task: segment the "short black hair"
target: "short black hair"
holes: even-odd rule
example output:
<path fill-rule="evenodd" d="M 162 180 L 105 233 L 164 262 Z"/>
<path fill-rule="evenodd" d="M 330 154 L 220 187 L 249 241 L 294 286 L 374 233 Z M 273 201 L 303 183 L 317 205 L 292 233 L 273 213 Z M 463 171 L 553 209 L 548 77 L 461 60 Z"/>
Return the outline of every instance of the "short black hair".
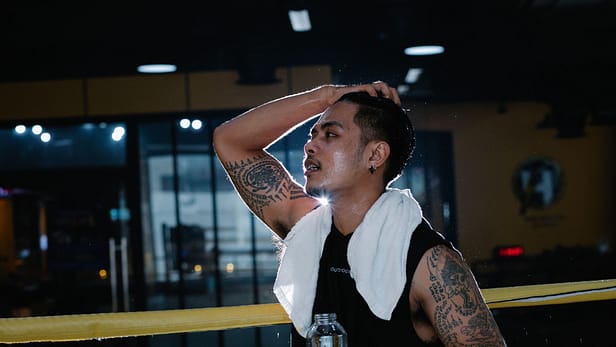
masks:
<path fill-rule="evenodd" d="M 385 168 L 384 177 L 384 183 L 387 185 L 399 177 L 409 161 L 414 150 L 416 140 L 414 127 L 405 110 L 390 99 L 380 96 L 374 97 L 366 92 L 352 92 L 342 96 L 337 102 L 348 102 L 358 105 L 358 110 L 354 117 L 354 121 L 361 131 L 361 139 L 364 146 L 370 141 L 375 140 L 381 140 L 387 142 L 390 147 L 390 155 Z"/>

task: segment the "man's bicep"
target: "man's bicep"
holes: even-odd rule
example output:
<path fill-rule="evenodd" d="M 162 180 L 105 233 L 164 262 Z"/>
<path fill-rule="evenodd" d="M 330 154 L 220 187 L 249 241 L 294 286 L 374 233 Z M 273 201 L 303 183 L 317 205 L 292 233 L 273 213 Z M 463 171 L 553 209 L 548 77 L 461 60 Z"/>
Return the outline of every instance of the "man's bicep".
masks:
<path fill-rule="evenodd" d="M 283 237 L 295 221 L 292 217 L 294 214 L 293 209 L 303 204 L 294 202 L 299 199 L 309 199 L 302 187 L 293 180 L 288 172 L 280 162 L 266 152 L 261 152 L 245 159 L 239 160 L 222 162 L 225 169 L 234 186 L 242 199 L 255 215 L 263 221 L 278 234 Z"/>
<path fill-rule="evenodd" d="M 439 337 L 445 346 L 475 345 L 480 346 L 504 346 L 504 341 L 492 315 L 481 294 L 472 272 L 459 253 L 452 249 L 443 245 L 439 245 L 426 252 L 423 258 L 425 274 L 424 281 L 428 290 L 424 291 L 423 306 Z"/>

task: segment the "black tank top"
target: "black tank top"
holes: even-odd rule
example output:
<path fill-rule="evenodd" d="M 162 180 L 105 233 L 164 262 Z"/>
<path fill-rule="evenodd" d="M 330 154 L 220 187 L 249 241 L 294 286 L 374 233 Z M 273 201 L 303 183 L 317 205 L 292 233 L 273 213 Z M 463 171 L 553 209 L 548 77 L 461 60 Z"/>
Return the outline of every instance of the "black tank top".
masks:
<path fill-rule="evenodd" d="M 453 247 L 441 234 L 433 230 L 424 219 L 414 232 L 412 236 L 407 259 L 407 282 L 390 320 L 383 320 L 373 314 L 365 301 L 356 289 L 355 282 L 350 275 L 349 266 L 346 255 L 349 241 L 353 234 L 343 235 L 338 231 L 332 222 L 332 229 L 326 239 L 320 262 L 315 301 L 313 307 L 313 313 L 336 313 L 339 321 L 347 331 L 350 347 L 369 346 L 430 346 L 419 339 L 412 325 L 409 298 L 410 282 L 422 255 L 429 249 L 437 245 L 442 244 Z M 292 329 L 291 343 L 292 347 L 304 347 L 306 343 L 296 330 Z"/>

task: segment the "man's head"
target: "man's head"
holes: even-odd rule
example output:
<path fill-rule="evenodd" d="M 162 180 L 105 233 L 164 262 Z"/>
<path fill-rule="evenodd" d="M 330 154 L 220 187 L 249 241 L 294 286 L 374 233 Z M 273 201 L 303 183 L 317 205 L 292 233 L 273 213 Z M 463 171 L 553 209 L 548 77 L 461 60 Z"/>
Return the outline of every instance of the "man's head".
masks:
<path fill-rule="evenodd" d="M 365 92 L 354 92 L 343 95 L 337 102 L 348 102 L 357 105 L 358 109 L 354 117 L 354 121 L 361 131 L 361 143 L 362 147 L 372 141 L 383 141 L 388 143 L 390 148 L 390 154 L 385 167 L 383 178 L 386 185 L 397 178 L 402 172 L 409 160 L 415 147 L 415 134 L 413 125 L 404 110 L 390 99 L 381 97 L 373 97 Z"/>

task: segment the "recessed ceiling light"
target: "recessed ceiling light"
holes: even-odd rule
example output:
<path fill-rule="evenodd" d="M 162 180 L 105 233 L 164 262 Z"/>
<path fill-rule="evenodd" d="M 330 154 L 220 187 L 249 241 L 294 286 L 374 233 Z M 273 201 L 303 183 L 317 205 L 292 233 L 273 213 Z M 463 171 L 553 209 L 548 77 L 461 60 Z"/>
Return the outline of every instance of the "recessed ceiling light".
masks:
<path fill-rule="evenodd" d="M 407 72 L 406 76 L 405 77 L 405 82 L 411 84 L 416 83 L 423 71 L 423 69 L 419 68 L 410 68 Z"/>
<path fill-rule="evenodd" d="M 177 69 L 176 65 L 170 64 L 144 64 L 146 65 L 141 65 L 137 67 L 137 71 L 141 73 L 150 73 L 154 74 L 161 73 L 166 73 L 175 72 Z"/>
<path fill-rule="evenodd" d="M 400 96 L 405 96 L 409 93 L 410 89 L 410 86 L 406 84 L 402 84 L 397 86 L 397 91 Z"/>
<path fill-rule="evenodd" d="M 43 131 L 43 130 L 42 126 L 38 125 L 34 125 L 31 129 L 32 133 L 36 135 L 40 135 Z"/>
<path fill-rule="evenodd" d="M 191 121 L 189 119 L 185 118 L 184 118 L 180 120 L 179 124 L 182 129 L 188 129 L 186 128 L 190 127 Z"/>
<path fill-rule="evenodd" d="M 308 10 L 305 9 L 301 10 L 288 10 L 288 14 L 293 30 L 297 32 L 303 32 L 311 30 L 311 24 L 309 15 Z"/>
<path fill-rule="evenodd" d="M 194 130 L 198 130 L 201 129 L 202 125 L 202 121 L 198 119 L 196 119 L 191 122 L 191 126 Z"/>
<path fill-rule="evenodd" d="M 433 55 L 440 54 L 444 52 L 444 47 L 439 45 L 426 45 L 422 46 L 418 46 L 408 47 L 403 51 L 407 55 L 415 56 L 428 55 Z"/>
<path fill-rule="evenodd" d="M 45 143 L 49 143 L 47 142 L 51 141 L 51 134 L 48 132 L 43 132 L 40 136 L 40 140 Z"/>
<path fill-rule="evenodd" d="M 14 129 L 14 131 L 18 134 L 23 134 L 25 133 L 27 129 L 26 126 L 22 125 L 17 125 Z"/>

